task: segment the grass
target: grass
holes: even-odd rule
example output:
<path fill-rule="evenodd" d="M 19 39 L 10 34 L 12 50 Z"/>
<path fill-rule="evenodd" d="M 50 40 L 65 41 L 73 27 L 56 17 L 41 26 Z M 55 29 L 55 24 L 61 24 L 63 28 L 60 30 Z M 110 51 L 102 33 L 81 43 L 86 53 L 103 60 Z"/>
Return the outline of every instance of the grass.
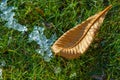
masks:
<path fill-rule="evenodd" d="M 119 75 L 120 69 L 120 5 L 119 0 L 45 0 L 9 0 L 8 2 L 8 6 L 14 6 L 18 8 L 15 12 L 16 14 L 15 18 L 19 21 L 20 24 L 27 25 L 29 31 L 24 34 L 24 35 L 20 32 L 8 28 L 4 26 L 4 22 L 0 20 L 0 61 L 5 61 L 5 66 L 1 67 L 3 70 L 3 79 L 6 80 L 60 80 L 95 80 L 91 77 L 95 76 L 98 77 L 98 76 L 105 75 L 106 80 L 111 80 L 109 79 L 118 80 L 120 79 L 120 73 Z M 29 43 L 28 42 L 28 35 L 32 30 L 34 25 L 45 27 L 45 34 L 48 38 L 55 32 L 57 33 L 57 37 L 61 36 L 63 33 L 77 24 L 80 23 L 92 15 L 102 10 L 107 6 L 110 4 L 114 5 L 113 6 L 113 7 L 108 13 L 105 19 L 103 24 L 100 29 L 99 32 L 94 41 L 89 48 L 86 53 L 81 56 L 77 59 L 73 60 L 67 60 L 60 57 L 53 58 L 50 62 L 45 62 L 42 57 L 38 54 L 37 54 L 35 50 L 39 47 L 38 46 L 35 42 Z M 47 24 L 53 24 L 51 25 L 45 25 Z M 58 73 L 56 72 L 58 69 Z"/>

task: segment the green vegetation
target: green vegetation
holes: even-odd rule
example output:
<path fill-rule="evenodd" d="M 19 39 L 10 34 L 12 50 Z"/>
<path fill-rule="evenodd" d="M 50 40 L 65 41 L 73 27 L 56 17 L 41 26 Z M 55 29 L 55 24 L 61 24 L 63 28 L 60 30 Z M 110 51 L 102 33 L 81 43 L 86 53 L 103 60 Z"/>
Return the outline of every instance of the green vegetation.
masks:
<path fill-rule="evenodd" d="M 6 23 L 4 22 L 0 19 L 0 62 L 5 61 L 5 66 L 1 67 L 3 71 L 3 75 L 2 75 L 4 80 L 92 80 L 97 79 L 102 75 L 108 80 L 112 79 L 115 80 L 119 80 L 120 78 L 120 4 L 119 0 L 9 0 L 8 2 L 8 6 L 13 6 L 18 8 L 15 11 L 16 15 L 15 17 L 19 22 L 20 24 L 25 25 L 27 26 L 28 30 L 24 35 L 22 33 L 12 29 L 9 29 L 3 25 Z M 80 23 L 92 15 L 102 10 L 107 6 L 109 5 L 112 4 L 113 6 L 111 10 L 107 14 L 103 24 L 100 29 L 98 35 L 96 36 L 94 41 L 85 54 L 84 54 L 77 59 L 73 60 L 67 60 L 60 57 L 56 57 L 54 58 L 49 62 L 45 62 L 41 56 L 35 51 L 38 47 L 38 46 L 35 42 L 29 43 L 28 40 L 28 35 L 33 29 L 34 25 L 38 26 L 45 27 L 45 34 L 48 38 L 55 32 L 57 33 L 57 37 L 61 36 L 61 35 L 69 29 L 73 27 L 77 24 Z"/>

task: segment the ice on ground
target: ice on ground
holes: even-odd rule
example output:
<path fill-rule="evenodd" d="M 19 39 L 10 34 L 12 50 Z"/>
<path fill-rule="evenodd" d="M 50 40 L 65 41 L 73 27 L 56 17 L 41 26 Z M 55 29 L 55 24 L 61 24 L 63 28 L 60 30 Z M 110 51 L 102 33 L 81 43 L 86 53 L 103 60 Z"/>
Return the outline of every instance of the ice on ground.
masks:
<path fill-rule="evenodd" d="M 73 78 L 77 76 L 77 73 L 75 72 L 70 74 L 70 78 Z"/>
<path fill-rule="evenodd" d="M 58 74 L 62 71 L 60 67 L 55 67 L 54 69 L 54 73 L 57 74 Z"/>
<path fill-rule="evenodd" d="M 6 64 L 4 60 L 0 60 L 0 80 L 2 80 L 3 79 L 2 74 L 2 66 L 3 68 Z"/>
<path fill-rule="evenodd" d="M 48 40 L 44 34 L 44 28 L 36 26 L 35 26 L 33 30 L 29 35 L 29 41 L 36 41 L 37 43 L 40 47 L 40 48 L 36 50 L 40 55 L 41 53 L 41 55 L 44 59 L 45 61 L 49 62 L 50 60 L 53 56 L 52 57 L 52 52 L 50 48 L 50 47 L 56 39 L 56 34 L 53 34 L 51 38 L 49 39 Z M 7 0 L 2 0 L 2 2 L 0 4 L 0 11 L 3 13 L 0 13 L 0 18 L 3 20 L 7 21 L 5 25 L 6 27 L 10 28 L 23 32 L 27 31 L 27 27 L 18 23 L 18 22 L 15 18 L 14 20 L 15 13 L 12 11 L 17 8 L 11 6 L 7 6 Z"/>
<path fill-rule="evenodd" d="M 1 61 L 0 59 L 0 67 L 4 67 L 6 64 L 7 63 L 3 60 Z"/>
<path fill-rule="evenodd" d="M 2 74 L 2 69 L 0 67 L 0 80 L 3 79 Z"/>
<path fill-rule="evenodd" d="M 27 31 L 27 27 L 18 23 L 19 22 L 15 19 L 14 18 L 15 14 L 16 13 L 12 12 L 15 8 L 16 7 L 7 6 L 7 0 L 2 0 L 2 2 L 0 4 L 0 11 L 3 13 L 0 13 L 0 15 L 1 19 L 7 21 L 5 25 L 6 27 L 15 29 L 16 30 L 23 32 Z"/>
<path fill-rule="evenodd" d="M 41 48 L 36 50 L 40 55 L 41 53 L 41 55 L 44 59 L 45 61 L 49 62 L 52 57 L 52 52 L 50 48 L 50 47 L 56 39 L 56 34 L 53 34 L 51 38 L 49 39 L 48 40 L 44 34 L 44 28 L 42 27 L 34 26 L 34 27 L 33 31 L 29 34 L 29 41 L 36 41 L 37 43 L 40 47 Z"/>

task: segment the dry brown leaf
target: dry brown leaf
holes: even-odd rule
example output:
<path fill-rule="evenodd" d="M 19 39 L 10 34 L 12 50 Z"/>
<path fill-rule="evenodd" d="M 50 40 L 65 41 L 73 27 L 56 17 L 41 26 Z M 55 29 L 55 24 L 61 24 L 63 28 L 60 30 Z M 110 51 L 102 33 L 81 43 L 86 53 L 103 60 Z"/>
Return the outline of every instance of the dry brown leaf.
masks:
<path fill-rule="evenodd" d="M 79 24 L 73 28 L 69 30 L 65 33 L 55 42 L 51 48 L 52 50 L 55 54 L 56 55 L 58 55 L 68 59 L 72 59 L 77 58 L 87 50 L 93 40 L 93 39 L 97 32 L 101 24 L 102 24 L 106 14 L 110 9 L 113 6 L 111 5 L 109 6 L 102 11 L 90 17 L 86 20 L 80 24 Z"/>

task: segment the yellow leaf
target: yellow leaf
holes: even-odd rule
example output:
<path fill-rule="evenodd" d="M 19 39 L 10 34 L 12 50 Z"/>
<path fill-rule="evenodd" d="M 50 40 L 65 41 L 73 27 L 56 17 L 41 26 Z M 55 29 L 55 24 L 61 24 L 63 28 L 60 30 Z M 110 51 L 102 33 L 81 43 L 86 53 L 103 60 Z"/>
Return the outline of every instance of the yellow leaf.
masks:
<path fill-rule="evenodd" d="M 52 50 L 55 54 L 56 55 L 58 55 L 68 59 L 72 59 L 77 58 L 87 50 L 94 38 L 97 32 L 100 27 L 101 23 L 102 24 L 106 14 L 110 9 L 113 6 L 111 5 L 109 6 L 102 11 L 90 17 L 86 20 L 80 24 L 79 24 L 73 28 L 69 30 L 65 33 L 59 38 L 58 39 L 53 45 L 51 48 Z"/>

